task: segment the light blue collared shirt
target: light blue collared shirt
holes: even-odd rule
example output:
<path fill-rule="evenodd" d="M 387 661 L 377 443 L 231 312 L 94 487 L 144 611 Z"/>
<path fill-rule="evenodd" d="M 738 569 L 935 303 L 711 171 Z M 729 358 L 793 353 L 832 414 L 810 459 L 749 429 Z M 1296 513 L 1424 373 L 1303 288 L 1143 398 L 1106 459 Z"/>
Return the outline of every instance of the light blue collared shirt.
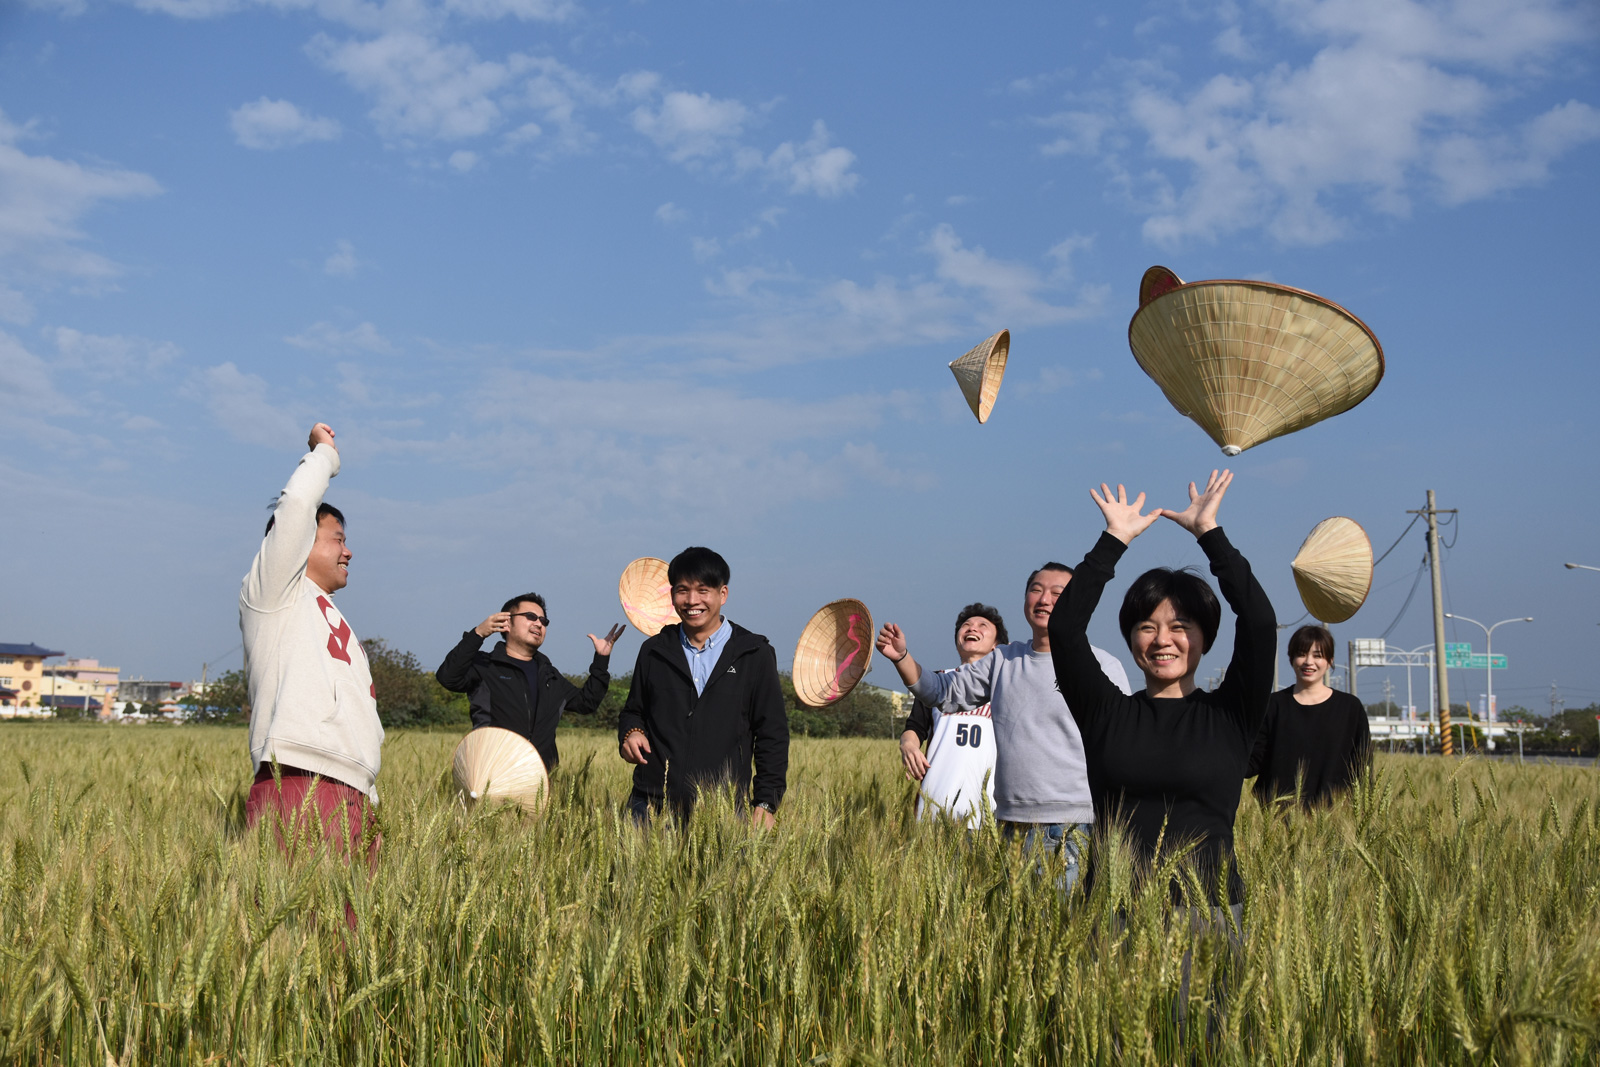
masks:
<path fill-rule="evenodd" d="M 684 629 L 680 624 L 680 638 L 692 679 L 698 696 L 702 693 L 718 662 L 722 650 L 731 634 L 731 623 L 725 618 L 721 625 L 707 640 L 703 649 L 697 649 L 690 642 Z"/>

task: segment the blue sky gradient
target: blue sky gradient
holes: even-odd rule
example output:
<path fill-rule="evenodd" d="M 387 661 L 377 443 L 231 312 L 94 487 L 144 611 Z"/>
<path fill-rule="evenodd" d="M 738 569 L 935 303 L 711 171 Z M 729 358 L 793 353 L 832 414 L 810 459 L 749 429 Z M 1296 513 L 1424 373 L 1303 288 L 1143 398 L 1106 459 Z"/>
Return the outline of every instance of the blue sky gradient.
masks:
<path fill-rule="evenodd" d="M 711 543 L 733 564 L 730 616 L 772 638 L 784 663 L 812 610 L 846 594 L 904 626 L 923 659 L 946 660 L 955 611 L 974 598 L 996 603 L 1019 630 L 1022 579 L 1045 558 L 1077 562 L 1102 527 L 1088 487 L 1121 480 L 1170 506 L 1223 458 L 1132 361 L 1125 335 L 1143 269 L 1162 262 L 1187 279 L 1256 276 L 1316 291 L 1360 314 L 1385 344 L 1387 376 L 1352 413 L 1244 453 L 1221 517 L 1288 621 L 1302 614 L 1287 563 L 1322 517 L 1351 515 L 1386 549 L 1431 488 L 1462 516 L 1446 565 L 1449 609 L 1486 620 L 1535 615 L 1496 634 L 1502 702 L 1543 708 L 1553 680 L 1572 705 L 1600 699 L 1600 574 L 1563 570 L 1564 560 L 1600 564 L 1595 493 L 1597 348 L 1590 311 L 1600 137 L 1596 9 L 1582 2 L 1310 0 L 1182 5 L 811 5 L 777 2 L 594 5 L 553 0 L 137 0 L 38 0 L 0 8 L 0 493 L 11 503 L 0 569 L 0 637 L 92 655 L 150 677 L 189 677 L 237 644 L 236 594 L 274 496 L 318 418 L 337 429 L 345 466 L 329 497 L 348 512 L 355 565 L 341 604 L 362 636 L 382 636 L 431 664 L 510 593 L 540 589 L 556 622 L 547 650 L 568 671 L 586 662 L 584 634 L 619 618 L 615 580 L 628 559 Z M 944 365 L 1000 326 L 1013 330 L 1011 365 L 993 418 L 977 426 Z M 1397 617 L 1424 553 L 1419 526 L 1378 570 L 1369 602 L 1337 637 L 1380 636 Z M 1181 530 L 1159 527 L 1136 544 L 1111 596 L 1146 565 L 1202 562 Z M 1431 639 L 1425 582 L 1389 639 L 1410 648 Z M 1456 672 L 1452 696 L 1476 698 L 1483 677 Z M 1093 636 L 1117 648 L 1110 604 Z M 1369 671 L 1361 695 L 1377 700 L 1383 672 Z"/>

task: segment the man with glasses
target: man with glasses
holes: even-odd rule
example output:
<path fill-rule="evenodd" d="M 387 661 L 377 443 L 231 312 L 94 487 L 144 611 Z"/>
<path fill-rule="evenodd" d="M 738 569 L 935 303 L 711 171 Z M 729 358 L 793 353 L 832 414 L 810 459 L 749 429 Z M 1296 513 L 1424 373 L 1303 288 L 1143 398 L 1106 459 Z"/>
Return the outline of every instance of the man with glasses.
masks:
<path fill-rule="evenodd" d="M 550 772 L 559 764 L 555 730 L 563 711 L 586 715 L 597 709 L 609 688 L 609 655 L 626 626 L 614 625 L 603 638 L 589 633 L 595 652 L 587 680 L 581 690 L 566 679 L 540 650 L 551 622 L 542 595 L 529 593 L 507 600 L 500 610 L 463 634 L 462 640 L 450 652 L 436 672 L 437 681 L 449 691 L 469 694 L 473 727 L 495 726 L 521 734 L 533 744 Z M 480 652 L 481 642 L 496 632 L 505 636 L 489 653 Z"/>

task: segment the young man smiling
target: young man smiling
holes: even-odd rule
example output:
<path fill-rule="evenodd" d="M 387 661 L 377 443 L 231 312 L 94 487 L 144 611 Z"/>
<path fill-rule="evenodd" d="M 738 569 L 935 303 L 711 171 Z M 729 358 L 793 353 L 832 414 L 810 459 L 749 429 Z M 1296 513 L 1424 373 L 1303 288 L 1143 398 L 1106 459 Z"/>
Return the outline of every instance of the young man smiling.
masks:
<path fill-rule="evenodd" d="M 636 765 L 629 809 L 641 822 L 667 802 L 680 817 L 688 817 L 700 791 L 731 782 L 741 805 L 750 801 L 752 824 L 768 829 L 785 791 L 789 740 L 785 704 L 773 649 L 767 639 L 723 618 L 731 572 L 722 556 L 706 547 L 688 547 L 669 563 L 668 576 L 673 606 L 680 620 L 642 643 L 619 724 L 619 750 L 623 760 Z"/>
<path fill-rule="evenodd" d="M 493 726 L 519 733 L 535 746 L 549 771 L 554 771 L 559 761 L 555 732 L 563 713 L 586 714 L 597 709 L 609 687 L 609 655 L 625 627 L 614 625 L 604 637 L 587 634 L 595 649 L 587 680 L 581 690 L 566 679 L 541 651 L 550 622 L 543 596 L 530 592 L 506 601 L 500 610 L 466 632 L 435 673 L 438 682 L 449 691 L 469 694 L 473 727 Z M 505 635 L 489 654 L 479 650 L 483 640 L 496 633 Z"/>
<path fill-rule="evenodd" d="M 239 611 L 251 708 L 248 740 L 255 779 L 245 808 L 250 826 L 269 810 L 281 818 L 280 829 L 295 825 L 308 792 L 321 819 L 321 834 L 341 852 L 357 845 L 373 813 L 384 732 L 377 713 L 373 684 L 366 655 L 332 598 L 347 582 L 352 553 L 346 543 L 344 515 L 322 499 L 341 462 L 331 427 L 319 422 L 310 431 L 308 451 L 278 498 L 261 546 L 241 587 Z M 375 859 L 378 839 L 373 836 L 370 857 Z"/>
<path fill-rule="evenodd" d="M 892 622 L 882 627 L 876 646 L 894 665 L 915 699 L 946 714 L 990 705 L 997 759 L 993 778 L 995 815 L 1008 835 L 1023 834 L 1023 848 L 1045 847 L 1062 852 L 1067 862 L 1062 888 L 1069 888 L 1078 876 L 1078 845 L 1071 834 L 1075 828 L 1087 834 L 1094 817 L 1083 746 L 1076 722 L 1056 685 L 1048 628 L 1051 613 L 1073 575 L 1067 566 L 1050 561 L 1030 575 L 1025 588 L 1024 613 L 1033 638 L 999 646 L 982 658 L 950 672 L 924 672 L 910 653 L 902 630 Z M 1129 690 L 1125 672 L 1116 658 L 1096 647 L 1095 654 L 1105 672 L 1125 693 Z"/>

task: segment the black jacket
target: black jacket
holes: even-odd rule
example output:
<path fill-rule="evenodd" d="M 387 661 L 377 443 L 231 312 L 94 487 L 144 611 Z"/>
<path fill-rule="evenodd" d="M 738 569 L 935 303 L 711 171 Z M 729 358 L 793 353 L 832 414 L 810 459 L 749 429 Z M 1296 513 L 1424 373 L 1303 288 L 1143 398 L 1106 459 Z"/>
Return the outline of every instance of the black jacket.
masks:
<path fill-rule="evenodd" d="M 555 737 L 557 724 L 564 710 L 579 714 L 591 713 L 599 706 L 609 687 L 608 656 L 594 655 L 587 681 L 581 691 L 565 678 L 542 652 L 535 652 L 539 690 L 537 704 L 530 717 L 530 695 L 522 663 L 508 655 L 503 640 L 487 654 L 479 650 L 483 639 L 470 628 L 436 671 L 437 681 L 449 691 L 469 694 L 473 728 L 492 725 L 523 735 L 537 748 L 548 770 L 554 770 L 559 760 Z"/>
<path fill-rule="evenodd" d="M 773 648 L 766 639 L 735 624 L 702 694 L 696 694 L 677 624 L 671 624 L 642 644 L 618 728 L 619 744 L 634 727 L 645 731 L 651 747 L 647 763 L 634 769 L 634 790 L 652 798 L 667 797 L 680 812 L 691 808 L 697 789 L 732 781 L 739 796 L 776 808 L 785 793 L 789 742 L 786 708 Z"/>

